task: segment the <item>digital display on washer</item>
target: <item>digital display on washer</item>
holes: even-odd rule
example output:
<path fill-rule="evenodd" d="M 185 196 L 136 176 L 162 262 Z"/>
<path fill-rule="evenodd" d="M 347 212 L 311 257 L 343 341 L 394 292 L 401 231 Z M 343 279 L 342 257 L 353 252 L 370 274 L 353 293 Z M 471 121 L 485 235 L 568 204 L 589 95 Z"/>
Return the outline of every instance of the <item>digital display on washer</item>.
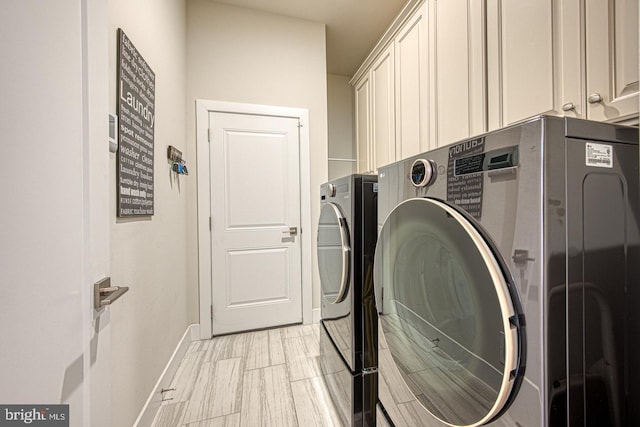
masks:
<path fill-rule="evenodd" d="M 477 173 L 506 168 L 514 167 L 518 165 L 518 146 L 514 146 L 461 158 L 455 159 L 454 170 L 455 176 Z"/>
<path fill-rule="evenodd" d="M 483 171 L 482 165 L 484 164 L 485 153 L 478 154 L 468 157 L 455 160 L 455 176 L 481 172 Z"/>

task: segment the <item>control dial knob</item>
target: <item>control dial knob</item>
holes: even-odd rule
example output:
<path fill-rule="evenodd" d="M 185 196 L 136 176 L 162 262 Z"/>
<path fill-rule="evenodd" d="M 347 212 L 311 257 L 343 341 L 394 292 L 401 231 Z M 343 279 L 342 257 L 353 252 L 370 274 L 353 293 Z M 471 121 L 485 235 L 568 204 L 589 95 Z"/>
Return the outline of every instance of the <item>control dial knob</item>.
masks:
<path fill-rule="evenodd" d="M 334 184 L 330 183 L 328 186 L 328 196 L 331 197 L 335 197 L 336 193 L 336 187 Z"/>
<path fill-rule="evenodd" d="M 410 174 L 410 178 L 412 185 L 418 188 L 427 186 L 432 183 L 436 175 L 434 163 L 430 160 L 422 159 L 417 159 L 412 163 Z"/>

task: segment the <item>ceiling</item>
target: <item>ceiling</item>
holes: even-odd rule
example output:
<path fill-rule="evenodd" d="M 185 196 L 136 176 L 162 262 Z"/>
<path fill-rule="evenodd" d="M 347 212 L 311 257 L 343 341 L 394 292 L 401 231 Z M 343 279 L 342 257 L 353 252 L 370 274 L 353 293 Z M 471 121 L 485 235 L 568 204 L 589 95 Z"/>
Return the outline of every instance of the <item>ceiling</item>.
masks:
<path fill-rule="evenodd" d="M 326 24 L 327 73 L 345 76 L 352 76 L 408 0 L 216 0 L 217 2 Z"/>

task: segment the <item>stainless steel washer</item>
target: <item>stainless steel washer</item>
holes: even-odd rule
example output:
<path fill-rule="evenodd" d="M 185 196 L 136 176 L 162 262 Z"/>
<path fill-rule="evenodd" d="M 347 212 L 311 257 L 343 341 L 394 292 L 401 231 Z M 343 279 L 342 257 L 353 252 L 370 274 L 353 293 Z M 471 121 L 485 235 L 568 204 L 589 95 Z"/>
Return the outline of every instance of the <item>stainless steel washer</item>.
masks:
<path fill-rule="evenodd" d="M 379 344 L 379 400 L 384 413 L 397 426 L 535 426 L 640 426 L 640 210 L 638 180 L 638 129 L 609 124 L 542 116 L 530 121 L 425 153 L 379 169 L 379 208 L 380 232 L 375 258 L 375 288 L 381 338 Z"/>
<path fill-rule="evenodd" d="M 321 185 L 321 210 L 317 240 L 318 262 L 321 284 L 321 318 L 320 365 L 325 383 L 344 426 L 376 426 L 377 372 L 377 327 L 373 287 L 373 259 L 377 234 L 377 175 L 351 175 Z"/>

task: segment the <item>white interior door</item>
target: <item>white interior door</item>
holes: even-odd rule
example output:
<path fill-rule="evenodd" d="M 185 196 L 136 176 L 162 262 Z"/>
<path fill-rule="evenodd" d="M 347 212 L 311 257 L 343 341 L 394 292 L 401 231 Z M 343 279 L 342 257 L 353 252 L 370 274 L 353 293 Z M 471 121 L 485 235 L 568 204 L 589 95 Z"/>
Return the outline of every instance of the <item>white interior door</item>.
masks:
<path fill-rule="evenodd" d="M 0 211 L 0 333 L 5 343 L 0 354 L 0 403 L 24 405 L 25 414 L 31 409 L 50 407 L 49 417 L 61 415 L 52 405 L 69 404 L 66 420 L 70 426 L 111 426 L 111 362 L 109 310 L 95 311 L 93 307 L 93 283 L 109 274 L 109 157 L 107 145 L 108 81 L 108 16 L 106 0 L 86 2 L 77 0 L 65 2 L 43 14 L 34 12 L 38 2 L 14 2 L 4 4 L 0 20 L 2 39 L 9 41 L 1 46 L 2 57 L 10 57 L 14 60 L 0 71 L 0 91 L 3 95 L 2 133 L 5 140 L 19 143 L 3 143 L 3 152 L 12 158 L 26 160 L 9 164 L 0 171 L 5 193 L 17 188 L 11 198 L 12 207 Z M 35 98 L 48 109 L 34 124 L 33 117 L 23 114 Z M 39 40 L 53 34 L 59 43 L 44 46 Z M 6 411 L 1 411 L 0 424 L 29 424 L 19 421 L 5 423 Z M 32 425 L 66 424 L 61 422 L 36 422 Z M 63 121 L 54 113 L 61 111 L 68 115 Z"/>
<path fill-rule="evenodd" d="M 214 335 L 294 323 L 302 322 L 301 277 L 299 142 L 298 118 L 212 112 L 209 116 L 210 130 L 211 245 L 212 263 L 212 331 Z"/>

